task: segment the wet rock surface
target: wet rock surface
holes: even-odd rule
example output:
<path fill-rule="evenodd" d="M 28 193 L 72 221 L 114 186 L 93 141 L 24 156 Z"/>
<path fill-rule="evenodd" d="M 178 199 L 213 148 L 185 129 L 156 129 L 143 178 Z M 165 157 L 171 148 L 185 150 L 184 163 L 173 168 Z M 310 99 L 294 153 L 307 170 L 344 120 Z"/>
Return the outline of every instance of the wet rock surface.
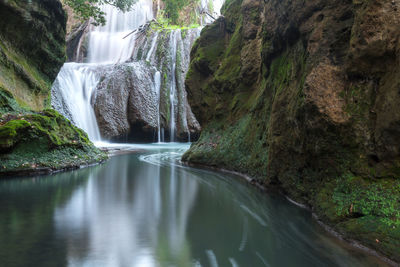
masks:
<path fill-rule="evenodd" d="M 133 48 L 131 58 L 125 63 L 97 66 L 92 64 L 82 65 L 95 75 L 98 82 L 91 97 L 91 103 L 94 109 L 101 136 L 106 139 L 124 142 L 152 142 L 157 141 L 158 130 L 162 131 L 162 141 L 170 141 L 171 122 L 173 119 L 175 126 L 174 140 L 185 141 L 197 139 L 201 128 L 187 101 L 187 95 L 184 83 L 190 60 L 190 50 L 199 33 L 198 29 L 166 31 L 155 32 L 148 28 L 149 33 L 139 35 Z M 56 82 L 53 88 L 52 102 L 54 107 L 64 115 L 73 120 L 69 113 L 69 108 L 60 92 L 60 89 Z M 174 90 L 174 96 L 171 100 L 171 91 Z M 175 113 L 171 114 L 171 104 Z"/>
<path fill-rule="evenodd" d="M 23 105 L 37 111 L 46 107 L 51 85 L 65 59 L 65 36 L 66 18 L 60 1 L 46 0 L 41 1 L 33 0 L 31 1 L 0 1 L 0 17 L 2 18 L 0 22 L 0 86 L 8 90 Z"/>
<path fill-rule="evenodd" d="M 102 73 L 101 81 L 98 85 L 92 100 L 100 130 L 103 137 L 108 138 L 113 138 L 130 134 L 132 127 L 143 132 L 149 132 L 150 139 L 154 138 L 152 132 L 157 130 L 157 107 L 158 103 L 157 94 L 155 91 L 154 79 L 153 74 L 155 70 L 144 63 L 146 62 L 135 62 L 116 66 L 116 67 L 111 66 Z M 142 133 L 137 132 L 139 137 Z"/>
<path fill-rule="evenodd" d="M 362 1 L 251 1 L 231 0 L 224 5 L 224 17 L 204 28 L 191 53 L 191 62 L 186 82 L 189 102 L 193 111 L 203 128 L 200 138 L 184 156 L 184 161 L 220 167 L 241 172 L 263 180 L 268 184 L 277 184 L 289 195 L 296 200 L 312 207 L 321 219 L 341 232 L 348 238 L 353 238 L 395 260 L 400 262 L 400 218 L 399 163 L 400 118 L 397 111 L 400 103 L 399 86 L 399 45 L 400 27 L 399 2 L 386 0 Z"/>
<path fill-rule="evenodd" d="M 144 35 L 140 36 L 136 41 L 136 45 L 132 55 L 131 60 L 143 61 L 159 70 L 161 75 L 159 110 L 160 114 L 160 125 L 164 130 L 165 136 L 165 140 L 170 140 L 169 131 L 170 133 L 171 120 L 174 120 L 176 127 L 175 138 L 180 141 L 187 141 L 191 137 L 194 139 L 198 137 L 201 127 L 193 113 L 187 99 L 187 94 L 184 81 L 187 73 L 190 61 L 190 50 L 199 34 L 199 29 L 176 30 L 170 31 L 166 30 L 152 33 L 148 36 Z M 171 90 L 175 90 L 174 107 L 174 114 L 171 114 L 171 97 L 170 99 Z"/>
<path fill-rule="evenodd" d="M 33 0 L 29 1 L 0 1 L 0 76 L 0 177 L 49 173 L 55 171 L 71 169 L 101 161 L 107 158 L 106 154 L 95 148 L 83 131 L 73 126 L 70 122 L 57 112 L 50 109 L 50 87 L 65 60 L 65 40 L 66 16 L 59 1 L 49 0 Z"/>

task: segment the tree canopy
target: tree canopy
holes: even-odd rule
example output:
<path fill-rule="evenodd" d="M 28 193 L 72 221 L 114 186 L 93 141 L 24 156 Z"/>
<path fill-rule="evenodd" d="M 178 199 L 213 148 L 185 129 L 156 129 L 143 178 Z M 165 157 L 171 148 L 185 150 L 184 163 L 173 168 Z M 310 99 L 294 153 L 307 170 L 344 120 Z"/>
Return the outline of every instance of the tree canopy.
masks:
<path fill-rule="evenodd" d="M 172 22 L 175 23 L 177 22 L 179 15 L 179 11 L 184 7 L 190 3 L 190 1 L 188 0 L 164 0 L 165 6 L 165 10 Z"/>
<path fill-rule="evenodd" d="M 78 16 L 79 16 L 83 19 L 93 18 L 94 20 L 93 24 L 98 25 L 104 25 L 106 21 L 104 17 L 105 13 L 101 11 L 100 6 L 106 4 L 112 5 L 123 11 L 129 11 L 132 7 L 138 0 L 64 0 L 64 3 L 72 8 Z"/>
<path fill-rule="evenodd" d="M 112 5 L 116 7 L 122 11 L 129 11 L 132 7 L 138 0 L 64 0 L 63 2 L 67 5 L 73 9 L 77 16 L 85 20 L 93 17 L 93 24 L 98 25 L 104 25 L 106 22 L 105 17 L 105 13 L 101 10 L 100 6 L 106 4 Z M 199 0 L 162 0 L 165 5 L 165 12 L 172 23 L 177 23 L 180 11 L 186 6 L 190 4 L 199 2 Z"/>

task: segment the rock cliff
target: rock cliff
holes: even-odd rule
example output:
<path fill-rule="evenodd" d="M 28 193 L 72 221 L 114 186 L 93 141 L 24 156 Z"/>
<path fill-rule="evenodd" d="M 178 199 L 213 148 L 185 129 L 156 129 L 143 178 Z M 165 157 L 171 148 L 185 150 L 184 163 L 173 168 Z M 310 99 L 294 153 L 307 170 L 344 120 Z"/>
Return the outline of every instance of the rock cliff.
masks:
<path fill-rule="evenodd" d="M 65 38 L 66 16 L 59 1 L 49 0 L 30 0 L 12 1 L 0 0 L 0 64 L 0 176 L 19 174 L 29 174 L 39 172 L 49 172 L 53 170 L 75 167 L 104 159 L 106 156 L 93 146 L 84 132 L 73 126 L 70 122 L 53 110 L 49 109 L 51 85 L 65 59 Z"/>
<path fill-rule="evenodd" d="M 1 18 L 0 25 L 0 86 L 10 91 L 21 105 L 36 110 L 40 110 L 49 105 L 48 100 L 51 85 L 65 59 L 65 36 L 66 18 L 61 5 L 58 1 L 52 1 L 48 0 L 42 1 L 12 1 L 0 0 L 0 14 Z"/>
<path fill-rule="evenodd" d="M 211 25 L 205 27 L 192 50 L 190 67 L 186 80 L 189 102 L 203 129 L 200 138 L 182 158 L 188 162 L 219 167 L 246 173 L 268 185 L 279 185 L 286 194 L 298 201 L 310 206 L 321 219 L 348 238 L 354 239 L 396 261 L 400 261 L 400 113 L 400 38 L 400 2 L 390 0 L 352 1 L 345 0 L 314 1 L 268 0 L 227 0 L 223 8 L 224 16 Z"/>

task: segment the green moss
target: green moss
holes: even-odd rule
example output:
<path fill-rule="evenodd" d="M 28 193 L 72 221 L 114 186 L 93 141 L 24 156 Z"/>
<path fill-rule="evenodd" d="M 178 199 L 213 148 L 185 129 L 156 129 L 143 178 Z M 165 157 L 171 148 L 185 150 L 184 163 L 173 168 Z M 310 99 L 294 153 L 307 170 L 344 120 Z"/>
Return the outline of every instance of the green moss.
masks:
<path fill-rule="evenodd" d="M 353 214 L 357 214 L 357 216 L 370 216 L 379 217 L 381 221 L 389 226 L 400 227 L 400 193 L 400 181 L 392 179 L 367 179 L 349 174 L 347 174 L 336 180 L 336 186 L 333 193 L 333 200 L 336 205 L 338 216 L 350 216 Z"/>
<path fill-rule="evenodd" d="M 40 113 L 21 114 L 15 119 L 9 121 L 0 127 L 0 158 L 1 164 L 0 169 L 0 173 L 9 174 L 16 173 L 23 170 L 32 170 L 44 168 L 53 169 L 57 169 L 91 163 L 103 160 L 108 156 L 95 148 L 89 140 L 86 133 L 74 126 L 67 120 L 57 112 L 53 110 L 46 110 Z"/>
<path fill-rule="evenodd" d="M 268 151 L 266 148 L 266 140 L 264 135 L 260 135 L 265 124 L 261 123 L 254 125 L 254 120 L 250 115 L 242 117 L 237 123 L 228 126 L 223 123 L 213 123 L 209 125 L 203 130 L 200 138 L 183 157 L 184 160 L 214 166 L 245 172 L 257 178 L 261 178 L 267 176 Z M 249 127 L 253 127 L 253 131 L 248 131 Z"/>
<path fill-rule="evenodd" d="M 181 32 L 181 37 L 183 41 L 186 37 L 188 32 L 188 30 L 186 29 L 182 29 Z"/>
<path fill-rule="evenodd" d="M 218 23 L 213 23 L 215 24 L 207 25 L 202 31 L 202 37 L 199 41 L 195 43 L 193 51 L 196 53 L 191 54 L 191 65 L 196 68 L 200 71 L 215 71 L 219 66 L 220 59 L 223 55 L 225 51 L 225 43 L 221 35 L 221 31 L 220 27 Z"/>
<path fill-rule="evenodd" d="M 0 115 L 5 114 L 3 113 L 17 112 L 21 112 L 25 110 L 23 109 L 19 106 L 14 98 L 11 93 L 7 91 L 0 86 Z"/>
<path fill-rule="evenodd" d="M 19 55 L 14 52 L 3 44 L 0 36 L 0 87 L 2 87 L 13 95 L 18 104 L 25 107 L 38 110 L 44 107 L 44 100 L 49 95 L 50 89 L 50 82 L 46 82 L 40 75 L 36 69 Z"/>
<path fill-rule="evenodd" d="M 4 18 L 0 22 L 0 176 L 16 174 L 20 171 L 32 172 L 44 168 L 51 170 L 66 168 L 101 161 L 108 156 L 95 148 L 84 132 L 73 125 L 56 111 L 46 108 L 50 106 L 50 91 L 51 85 L 65 60 L 65 31 L 66 17 L 60 2 L 55 2 L 31 0 L 27 9 L 27 1 L 8 1 L 0 3 L 0 17 Z"/>
<path fill-rule="evenodd" d="M 362 217 L 349 219 L 336 225 L 336 228 L 345 233 L 349 237 L 353 239 L 361 241 L 365 245 L 376 250 L 382 254 L 396 261 L 400 260 L 399 254 L 400 250 L 400 228 L 397 226 L 389 226 L 383 218 L 368 215 Z"/>
<path fill-rule="evenodd" d="M 19 105 L 27 109 L 38 111 L 50 106 L 49 97 L 51 85 L 65 60 L 65 31 L 66 17 L 63 11 L 61 3 L 57 2 L 46 2 L 33 0 L 28 3 L 25 1 L 7 1 L 0 4 L 0 16 L 4 19 L 0 23 L 0 86 L 12 94 Z"/>
<path fill-rule="evenodd" d="M 19 133 L 27 128 L 31 126 L 32 125 L 28 122 L 24 120 L 12 120 L 1 126 L 0 127 L 0 151 L 3 151 L 8 149 L 12 147 L 15 143 L 19 141 L 18 139 L 19 139 L 18 133 Z"/>
<path fill-rule="evenodd" d="M 367 178 L 347 173 L 338 177 L 327 179 L 324 184 L 319 184 L 314 203 L 315 211 L 324 219 L 331 223 L 338 230 L 346 234 L 346 236 L 360 241 L 364 244 L 375 249 L 393 259 L 399 260 L 400 250 L 400 181 L 397 179 L 387 178 L 381 179 Z"/>
<path fill-rule="evenodd" d="M 350 114 L 354 120 L 362 121 L 367 119 L 369 116 L 369 112 L 371 105 L 371 98 L 372 90 L 366 86 L 364 89 L 358 86 L 351 86 L 345 91 L 343 91 L 342 96 L 346 101 L 346 112 Z"/>
<path fill-rule="evenodd" d="M 240 78 L 241 64 L 240 53 L 241 55 L 242 37 L 242 19 L 239 19 L 238 24 L 232 37 L 227 47 L 222 61 L 219 68 L 216 72 L 216 79 L 220 82 L 231 82 L 236 80 Z"/>
<path fill-rule="evenodd" d="M 138 50 L 137 56 L 137 60 L 141 60 L 143 55 L 143 50 L 141 46 Z"/>

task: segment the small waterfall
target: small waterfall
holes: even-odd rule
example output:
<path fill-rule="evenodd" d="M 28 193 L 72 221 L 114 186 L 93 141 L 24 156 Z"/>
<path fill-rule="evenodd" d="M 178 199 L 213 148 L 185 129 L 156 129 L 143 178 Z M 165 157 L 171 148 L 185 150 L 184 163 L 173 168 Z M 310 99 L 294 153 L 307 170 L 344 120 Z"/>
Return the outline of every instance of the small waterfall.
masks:
<path fill-rule="evenodd" d="M 99 81 L 99 77 L 94 70 L 92 66 L 86 64 L 66 63 L 61 70 L 53 86 L 53 92 L 55 91 L 58 93 L 53 93 L 53 102 L 58 103 L 55 107 L 61 113 L 68 118 L 78 126 L 86 131 L 90 139 L 94 141 L 100 141 L 100 134 L 95 115 L 90 102 L 93 93 Z M 55 97 L 59 101 L 54 101 Z"/>
<path fill-rule="evenodd" d="M 147 55 L 146 60 L 148 62 L 150 62 L 150 57 L 151 57 L 153 53 L 157 42 L 158 36 L 158 31 L 153 38 L 152 42 L 151 47 Z"/>
<path fill-rule="evenodd" d="M 135 41 L 135 34 L 130 34 L 133 30 L 137 29 L 142 25 L 153 18 L 152 1 L 150 0 L 142 0 L 135 4 L 131 12 L 122 12 L 113 6 L 107 5 L 102 7 L 101 10 L 106 13 L 106 18 L 107 24 L 104 26 L 96 27 L 90 32 L 89 41 L 89 54 L 88 58 L 90 63 L 110 63 L 125 62 L 130 58 Z"/>
<path fill-rule="evenodd" d="M 157 115 L 158 113 L 157 120 L 157 140 L 159 143 L 164 141 L 165 140 L 161 139 L 161 133 L 160 114 L 160 98 L 161 80 L 161 74 L 158 70 L 155 74 L 155 78 L 154 82 L 155 86 L 155 89 L 157 93 L 157 103 L 158 101 L 157 108 Z"/>
<path fill-rule="evenodd" d="M 176 120 L 175 111 L 175 107 L 176 85 L 176 66 L 177 40 L 177 36 L 178 32 L 180 35 L 180 30 L 176 31 L 174 31 L 171 36 L 170 42 L 171 42 L 170 46 L 172 50 L 171 51 L 171 62 L 172 66 L 171 70 L 171 86 L 169 94 L 170 96 L 170 107 L 171 105 L 170 114 L 170 141 L 174 143 L 175 137 Z"/>

